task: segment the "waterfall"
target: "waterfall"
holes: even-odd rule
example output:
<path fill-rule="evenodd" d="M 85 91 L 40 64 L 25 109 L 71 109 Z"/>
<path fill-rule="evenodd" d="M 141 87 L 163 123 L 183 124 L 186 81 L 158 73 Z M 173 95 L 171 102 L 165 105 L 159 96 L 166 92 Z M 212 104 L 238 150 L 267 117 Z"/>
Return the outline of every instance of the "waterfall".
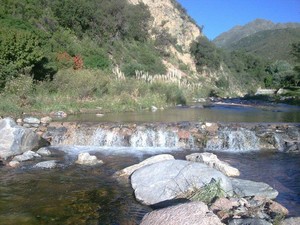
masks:
<path fill-rule="evenodd" d="M 151 129 L 148 129 L 144 130 L 138 130 L 131 136 L 130 141 L 130 146 L 135 147 L 178 147 L 179 138 L 178 137 L 176 133 L 171 131 L 161 130 L 156 131 Z"/>
<path fill-rule="evenodd" d="M 237 130 L 233 130 L 229 128 L 223 128 L 225 129 L 219 131 L 218 136 L 215 137 L 207 141 L 205 149 L 207 150 L 220 151 L 228 151 L 241 152 L 248 151 L 259 150 L 259 138 L 256 136 L 254 131 L 248 130 L 244 128 L 238 128 Z"/>
<path fill-rule="evenodd" d="M 163 127 L 161 128 L 152 128 L 142 126 L 132 130 L 128 129 L 116 128 L 110 129 L 98 128 L 93 130 L 85 129 L 81 129 L 75 130 L 69 133 L 58 143 L 53 144 L 66 145 L 91 146 L 110 147 L 125 147 L 142 148 L 146 147 L 159 148 L 174 148 L 185 147 L 185 145 L 191 146 L 193 141 L 192 136 L 187 140 L 183 141 L 179 139 L 178 134 L 176 130 L 168 129 Z"/>

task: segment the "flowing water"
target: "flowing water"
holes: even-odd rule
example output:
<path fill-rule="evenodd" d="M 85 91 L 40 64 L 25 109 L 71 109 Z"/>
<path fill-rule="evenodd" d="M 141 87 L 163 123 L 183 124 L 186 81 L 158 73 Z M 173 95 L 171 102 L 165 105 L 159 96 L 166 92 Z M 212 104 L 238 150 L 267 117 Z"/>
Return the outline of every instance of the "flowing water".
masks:
<path fill-rule="evenodd" d="M 51 150 L 56 154 L 42 160 L 49 160 L 56 159 L 59 164 L 58 168 L 49 170 L 37 169 L 32 166 L 37 162 L 28 162 L 16 169 L 0 166 L 0 224 L 10 225 L 61 224 L 138 224 L 144 215 L 152 209 L 135 201 L 132 190 L 129 183 L 119 182 L 112 176 L 116 171 L 133 164 L 137 163 L 150 156 L 162 153 L 170 153 L 178 159 L 184 159 L 185 155 L 195 152 L 214 150 L 218 157 L 236 167 L 241 171 L 241 178 L 265 182 L 279 191 L 278 201 L 288 208 L 291 216 L 300 216 L 300 154 L 286 154 L 278 152 L 257 151 L 257 137 L 250 131 L 241 129 L 237 130 L 224 129 L 219 135 L 218 141 L 207 140 L 206 149 L 193 149 L 193 139 L 189 140 L 190 145 L 182 147 L 178 137 L 172 131 L 164 129 L 140 128 L 128 139 L 112 130 L 97 129 L 88 137 L 80 132 L 72 134 L 67 142 L 59 146 L 52 146 Z M 232 107 L 215 105 L 207 108 L 197 107 L 170 109 L 165 111 L 136 113 L 109 114 L 99 118 L 92 114 L 69 117 L 66 120 L 77 121 L 148 122 L 200 121 L 251 122 L 300 122 L 299 108 L 274 108 Z M 104 161 L 103 165 L 90 167 L 74 164 L 79 152 L 89 152 Z"/>
<path fill-rule="evenodd" d="M 99 117 L 95 114 L 81 114 L 71 115 L 63 121 L 100 122 L 131 122 L 135 123 L 142 122 L 173 122 L 188 121 L 193 122 L 197 121 L 220 122 L 285 122 L 300 123 L 300 106 L 292 106 L 280 104 L 272 105 L 260 105 L 258 108 L 251 105 L 240 105 L 218 104 L 203 105 L 199 104 L 197 105 L 182 107 L 171 108 L 154 112 L 149 111 L 137 112 L 113 113 L 109 113 Z"/>
<path fill-rule="evenodd" d="M 178 159 L 184 159 L 185 155 L 192 153 L 194 151 L 172 148 L 145 148 L 135 149 L 126 147 L 120 148 L 62 146 L 56 148 L 67 153 L 66 155 L 58 154 L 54 157 L 60 162 L 60 168 L 49 170 L 34 169 L 31 163 L 16 170 L 4 167 L 0 168 L 0 224 L 138 224 L 144 214 L 150 211 L 151 209 L 136 202 L 129 184 L 117 182 L 112 175 L 120 169 L 138 162 L 152 155 L 165 152 L 170 153 Z M 278 201 L 288 208 L 291 216 L 300 216 L 300 155 L 290 155 L 282 153 L 259 152 L 235 153 L 217 153 L 219 158 L 238 168 L 241 172 L 241 178 L 265 182 L 279 191 Z M 105 164 L 92 167 L 76 165 L 74 162 L 79 152 L 90 152 L 103 160 Z"/>

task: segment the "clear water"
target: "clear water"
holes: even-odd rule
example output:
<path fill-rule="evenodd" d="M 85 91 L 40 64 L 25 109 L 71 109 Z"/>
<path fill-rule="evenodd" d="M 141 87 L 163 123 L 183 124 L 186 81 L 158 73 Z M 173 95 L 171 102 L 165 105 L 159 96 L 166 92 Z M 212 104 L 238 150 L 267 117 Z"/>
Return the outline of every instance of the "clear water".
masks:
<path fill-rule="evenodd" d="M 104 116 L 98 117 L 94 114 L 81 114 L 71 115 L 62 121 L 100 122 L 131 122 L 135 123 L 142 122 L 179 122 L 184 121 L 197 122 L 201 121 L 210 122 L 287 122 L 300 123 L 300 107 L 285 105 L 254 105 L 256 106 L 249 105 L 245 106 L 241 105 L 227 105 L 214 104 L 210 105 L 195 105 L 187 107 L 179 107 L 162 110 L 159 110 L 155 112 L 148 111 L 138 112 L 112 113 L 104 114 Z"/>
<path fill-rule="evenodd" d="M 133 196 L 133 191 L 128 183 L 119 183 L 111 176 L 118 170 L 138 162 L 154 154 L 169 152 L 178 159 L 182 159 L 192 151 L 176 149 L 154 149 L 148 148 L 144 149 L 118 148 L 114 149 L 104 148 L 69 147 L 62 147 L 68 154 L 62 157 L 60 153 L 56 158 L 60 163 L 61 167 L 51 170 L 32 169 L 32 162 L 16 170 L 5 167 L 0 167 L 0 224 L 127 224 L 138 224 L 144 214 L 150 211 L 151 209 L 136 202 Z M 216 153 L 220 159 L 227 161 L 241 171 L 241 178 L 265 182 L 277 189 L 280 193 L 277 200 L 289 209 L 292 216 L 300 216 L 300 155 L 292 155 L 277 153 L 254 153 L 235 154 L 225 153 Z M 104 161 L 104 165 L 89 167 L 74 164 L 77 154 L 83 151 L 88 151 L 95 154 Z"/>

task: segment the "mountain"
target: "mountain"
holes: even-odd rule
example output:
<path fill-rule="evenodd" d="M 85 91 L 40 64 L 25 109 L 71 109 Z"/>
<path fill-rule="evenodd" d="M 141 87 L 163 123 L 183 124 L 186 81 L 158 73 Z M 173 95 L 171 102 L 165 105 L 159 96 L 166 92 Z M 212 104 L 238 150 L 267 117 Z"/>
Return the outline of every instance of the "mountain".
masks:
<path fill-rule="evenodd" d="M 300 23 L 273 23 L 272 21 L 261 19 L 257 19 L 243 26 L 236 26 L 234 27 L 228 31 L 223 33 L 214 39 L 213 42 L 219 47 L 227 48 L 227 47 L 232 45 L 237 42 L 243 38 L 247 37 L 261 31 L 272 30 L 290 28 L 298 28 L 300 27 Z"/>
<path fill-rule="evenodd" d="M 296 28 L 277 29 L 260 31 L 256 33 L 243 38 L 238 41 L 233 43 L 230 45 L 226 46 L 227 49 L 232 50 L 242 50 L 262 57 L 271 61 L 281 60 L 285 60 L 291 63 L 294 61 L 293 57 L 290 53 L 292 48 L 292 44 L 300 40 L 300 27 Z"/>

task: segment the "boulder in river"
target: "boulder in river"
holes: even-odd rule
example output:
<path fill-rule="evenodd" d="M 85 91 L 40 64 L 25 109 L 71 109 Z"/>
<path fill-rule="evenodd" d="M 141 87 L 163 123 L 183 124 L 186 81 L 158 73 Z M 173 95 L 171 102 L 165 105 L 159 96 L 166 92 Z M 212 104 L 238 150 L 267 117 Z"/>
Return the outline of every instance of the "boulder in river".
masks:
<path fill-rule="evenodd" d="M 281 224 L 284 225 L 299 225 L 300 223 L 300 217 L 290 217 L 292 218 L 288 218 L 284 220 Z"/>
<path fill-rule="evenodd" d="M 273 188 L 269 185 L 265 183 L 261 182 L 256 182 L 248 180 L 237 179 L 235 178 L 231 178 L 233 190 L 235 194 L 241 197 L 250 196 L 258 196 L 265 197 L 270 199 L 274 199 L 277 197 L 278 193 L 278 191 Z"/>
<path fill-rule="evenodd" d="M 228 176 L 239 176 L 240 174 L 239 170 L 238 169 L 231 166 L 227 163 L 220 160 L 218 158 L 215 154 L 206 152 L 204 153 L 194 153 L 186 156 L 186 158 L 188 161 L 199 162 L 204 163 L 211 167 L 216 169 Z"/>
<path fill-rule="evenodd" d="M 13 161 L 17 161 L 21 162 L 31 160 L 35 158 L 40 158 L 41 156 L 35 152 L 33 151 L 27 151 L 23 153 L 23 154 L 15 156 L 13 159 Z"/>
<path fill-rule="evenodd" d="M 45 161 L 37 163 L 34 167 L 36 168 L 51 169 L 56 167 L 57 165 L 57 161 L 55 160 L 48 160 L 50 161 Z"/>
<path fill-rule="evenodd" d="M 102 160 L 98 160 L 96 156 L 91 155 L 88 153 L 80 153 L 78 156 L 78 160 L 76 162 L 77 164 L 86 165 L 93 166 L 91 165 L 103 164 L 103 161 Z"/>
<path fill-rule="evenodd" d="M 191 225 L 221 225 L 223 224 L 217 216 L 213 214 L 203 202 L 188 202 L 190 203 L 185 203 L 162 209 L 153 211 L 145 215 L 140 225 L 153 225 L 157 224 L 174 225 L 182 225 L 186 224 Z"/>
<path fill-rule="evenodd" d="M 15 122 L 12 118 L 5 118 L 0 121 L 0 157 L 5 159 L 11 156 L 17 155 L 30 150 L 35 150 L 41 147 L 49 145 L 49 142 L 42 138 L 31 130 L 18 125 Z"/>
<path fill-rule="evenodd" d="M 172 155 L 168 154 L 163 154 L 159 155 L 153 156 L 139 163 L 125 168 L 117 172 L 115 175 L 120 176 L 125 176 L 129 177 L 132 173 L 138 169 L 143 167 L 149 165 L 159 162 L 167 160 L 174 160 L 174 158 Z"/>
<path fill-rule="evenodd" d="M 226 194 L 231 195 L 232 193 L 232 187 L 230 179 L 220 172 L 204 164 L 200 163 L 190 162 L 182 160 L 168 160 L 149 165 L 136 170 L 131 176 L 131 183 L 134 190 L 136 199 L 146 205 L 152 205 L 172 200 L 187 192 L 200 188 L 210 183 L 212 179 L 220 181 L 220 185 Z"/>

